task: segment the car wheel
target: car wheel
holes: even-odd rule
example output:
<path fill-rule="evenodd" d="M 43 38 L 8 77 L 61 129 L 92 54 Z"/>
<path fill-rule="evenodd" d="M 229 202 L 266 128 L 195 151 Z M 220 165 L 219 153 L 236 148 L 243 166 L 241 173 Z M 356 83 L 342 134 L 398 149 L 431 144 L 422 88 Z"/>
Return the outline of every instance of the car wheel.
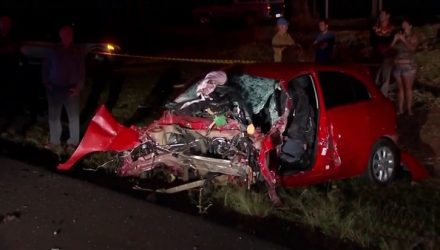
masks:
<path fill-rule="evenodd" d="M 369 180 L 376 184 L 383 185 L 388 184 L 394 180 L 398 170 L 399 162 L 399 158 L 396 147 L 393 142 L 385 139 L 380 139 L 374 146 L 369 159 L 367 171 L 367 176 Z"/>

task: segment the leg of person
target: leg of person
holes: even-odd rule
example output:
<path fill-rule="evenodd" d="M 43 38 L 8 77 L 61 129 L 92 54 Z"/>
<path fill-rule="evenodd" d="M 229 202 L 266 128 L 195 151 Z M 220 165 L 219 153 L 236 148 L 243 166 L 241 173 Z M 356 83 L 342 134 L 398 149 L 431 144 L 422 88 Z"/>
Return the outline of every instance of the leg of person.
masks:
<path fill-rule="evenodd" d="M 49 143 L 53 145 L 60 145 L 60 140 L 62 131 L 61 118 L 61 114 L 63 103 L 62 98 L 63 97 L 53 93 L 47 93 L 48 103 L 48 108 L 49 130 L 50 134 L 49 139 Z"/>
<path fill-rule="evenodd" d="M 395 69 L 394 73 L 394 77 L 396 81 L 397 87 L 397 92 L 398 90 L 397 97 L 397 107 L 398 111 L 397 112 L 398 114 L 402 114 L 403 112 L 404 92 L 404 89 L 402 80 L 401 73 L 399 69 Z"/>
<path fill-rule="evenodd" d="M 282 49 L 280 48 L 274 48 L 274 62 L 282 62 Z"/>
<path fill-rule="evenodd" d="M 393 66 L 391 62 L 388 60 L 386 58 L 382 66 L 381 78 L 381 84 L 382 82 L 381 89 L 382 93 L 387 97 L 388 97 L 389 89 L 391 74 Z"/>
<path fill-rule="evenodd" d="M 414 80 L 415 80 L 416 72 L 415 68 L 411 67 L 408 71 L 405 72 L 402 76 L 403 85 L 405 93 L 406 105 L 408 114 L 411 115 L 413 114 L 412 109 L 412 103 L 413 95 L 412 91 Z"/>
<path fill-rule="evenodd" d="M 67 142 L 68 145 L 75 145 L 75 146 L 79 144 L 79 132 L 80 128 L 79 119 L 79 111 L 80 107 L 79 102 L 80 99 L 79 96 L 71 96 L 66 99 L 65 104 L 66 111 L 68 116 L 69 126 L 69 138 Z"/>

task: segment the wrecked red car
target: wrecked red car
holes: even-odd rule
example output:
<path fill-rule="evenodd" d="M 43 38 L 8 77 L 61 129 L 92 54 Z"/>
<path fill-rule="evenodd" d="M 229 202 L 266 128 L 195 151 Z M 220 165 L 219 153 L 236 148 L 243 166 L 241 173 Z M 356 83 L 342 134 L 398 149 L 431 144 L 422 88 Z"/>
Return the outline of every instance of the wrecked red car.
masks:
<path fill-rule="evenodd" d="M 400 168 L 408 169 L 414 182 L 429 176 L 427 170 L 407 153 L 397 148 L 396 117 L 393 103 L 383 96 L 373 82 L 367 68 L 359 65 L 265 64 L 256 64 L 230 67 L 221 71 L 213 71 L 192 84 L 167 106 L 162 116 L 146 127 L 123 127 L 102 106 L 93 118 L 79 146 L 68 161 L 58 166 L 59 170 L 70 170 L 79 159 L 92 152 L 113 151 L 118 152 L 114 160 L 98 167 L 107 168 L 118 175 L 147 179 L 158 177 L 159 172 L 169 185 L 152 191 L 171 193 L 202 187 L 208 182 L 231 182 L 250 187 L 258 183 L 266 183 L 272 200 L 277 201 L 275 188 L 301 186 L 350 177 L 365 175 L 375 184 L 389 184 L 395 177 Z"/>

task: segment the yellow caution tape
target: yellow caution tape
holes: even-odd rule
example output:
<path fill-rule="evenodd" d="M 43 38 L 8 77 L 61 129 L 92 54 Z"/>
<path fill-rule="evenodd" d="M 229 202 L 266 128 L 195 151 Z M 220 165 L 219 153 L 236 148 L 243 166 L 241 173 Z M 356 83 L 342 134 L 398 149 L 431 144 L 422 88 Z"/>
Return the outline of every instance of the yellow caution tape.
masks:
<path fill-rule="evenodd" d="M 123 54 L 104 52 L 96 52 L 96 54 L 121 57 L 134 58 L 146 60 L 157 61 L 166 61 L 187 62 L 207 63 L 216 64 L 251 64 L 258 63 L 258 61 L 250 60 L 243 60 L 221 59 L 213 59 L 191 58 L 187 58 L 169 57 L 147 56 L 137 55 Z"/>

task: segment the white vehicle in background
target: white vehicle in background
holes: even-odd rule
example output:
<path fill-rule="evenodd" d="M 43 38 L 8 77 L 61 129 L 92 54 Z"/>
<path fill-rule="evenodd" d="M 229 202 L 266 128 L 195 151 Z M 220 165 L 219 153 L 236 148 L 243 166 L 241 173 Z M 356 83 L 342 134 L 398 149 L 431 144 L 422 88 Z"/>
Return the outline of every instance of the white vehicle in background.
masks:
<path fill-rule="evenodd" d="M 275 19 L 284 15 L 284 0 L 207 0 L 202 8 L 200 7 L 194 10 L 192 14 L 193 18 L 197 23 L 204 24 L 210 24 L 214 22 L 220 22 L 243 21 L 248 24 L 260 21 Z"/>

